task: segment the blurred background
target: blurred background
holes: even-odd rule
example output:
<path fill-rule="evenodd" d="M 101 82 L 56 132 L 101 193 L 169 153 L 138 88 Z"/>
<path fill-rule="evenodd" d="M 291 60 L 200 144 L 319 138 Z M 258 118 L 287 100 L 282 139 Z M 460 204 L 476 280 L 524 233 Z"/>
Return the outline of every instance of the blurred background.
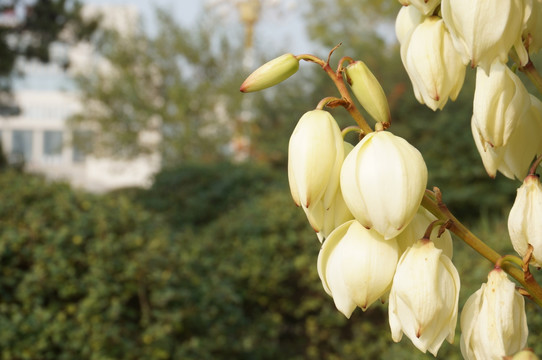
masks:
<path fill-rule="evenodd" d="M 417 103 L 400 60 L 393 24 L 401 4 L 392 0 L 278 0 L 138 1 L 2 0 L 0 4 L 0 137 L 3 155 L 0 159 L 0 358 L 5 359 L 406 359 L 432 358 L 419 353 L 406 339 L 392 346 L 385 305 L 374 305 L 364 313 L 358 308 L 349 321 L 340 314 L 322 287 L 315 268 L 320 245 L 303 214 L 291 200 L 287 183 L 287 143 L 297 120 L 324 97 L 338 94 L 319 66 L 303 62 L 296 76 L 265 92 L 241 95 L 238 88 L 247 75 L 261 64 L 284 53 L 310 53 L 326 59 L 330 48 L 342 43 L 331 59 L 334 66 L 343 55 L 365 61 L 381 82 L 389 100 L 393 119 L 391 131 L 404 137 L 421 151 L 429 167 L 429 188 L 439 186 L 449 207 L 482 238 L 501 252 L 512 253 L 505 221 L 520 182 L 487 176 L 472 140 L 470 125 L 475 72 L 470 70 L 459 98 L 436 113 Z M 454 241 L 454 261 L 462 277 L 461 303 L 485 281 L 492 265 L 462 243 Z M 527 300 L 531 347 L 542 356 L 542 314 Z M 455 345 L 443 344 L 439 357 L 460 360 L 458 329 Z M 342 126 L 353 125 L 343 108 L 332 112 Z"/>

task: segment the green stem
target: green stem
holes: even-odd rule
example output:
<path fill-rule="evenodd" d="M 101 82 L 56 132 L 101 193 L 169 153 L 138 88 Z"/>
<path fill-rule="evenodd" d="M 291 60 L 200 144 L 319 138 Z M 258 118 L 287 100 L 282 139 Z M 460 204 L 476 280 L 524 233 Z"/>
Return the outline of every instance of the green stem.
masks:
<path fill-rule="evenodd" d="M 529 79 L 535 86 L 540 93 L 542 94 L 542 77 L 535 67 L 531 60 L 529 59 L 528 63 L 524 66 L 520 66 L 519 69 L 520 71 L 524 72 Z"/>
<path fill-rule="evenodd" d="M 327 62 L 325 62 L 321 59 L 313 55 L 307 54 L 303 54 L 295 57 L 298 59 L 313 62 L 321 66 L 333 81 L 342 97 L 345 102 L 343 106 L 350 114 L 354 119 L 359 127 L 360 127 L 363 134 L 367 134 L 373 132 L 372 128 L 368 124 L 363 116 L 356 107 L 344 82 L 344 80 L 341 71 L 336 72 L 332 70 L 329 64 L 329 57 Z M 338 46 L 330 52 L 330 57 L 332 53 Z M 348 60 L 345 57 L 343 61 Z"/>
<path fill-rule="evenodd" d="M 528 175 L 536 175 L 536 170 L 540 164 L 542 160 L 542 155 L 539 155 L 535 161 L 532 165 L 531 167 Z"/>
<path fill-rule="evenodd" d="M 317 106 L 316 109 L 321 110 L 326 106 L 333 107 L 340 106 L 344 106 L 345 104 L 344 100 L 334 97 L 328 97 L 321 99 Z"/>
<path fill-rule="evenodd" d="M 502 257 L 501 255 L 486 244 L 476 236 L 457 219 L 448 209 L 445 204 L 441 201 L 439 192 L 437 192 L 436 201 L 432 199 L 430 195 L 425 194 L 422 201 L 422 205 L 429 211 L 439 219 L 451 221 L 448 229 L 461 239 L 468 245 L 484 257 L 494 264 L 497 264 Z M 534 301 L 542 308 L 542 288 L 530 273 L 526 274 L 521 270 L 509 263 L 503 263 L 501 268 L 522 285 L 529 293 Z"/>
<path fill-rule="evenodd" d="M 355 126 L 347 126 L 349 127 L 345 127 L 341 132 L 343 139 L 345 138 L 347 134 L 351 132 L 355 132 L 360 133 L 361 131 L 361 129 L 359 127 Z"/>
<path fill-rule="evenodd" d="M 500 267 L 501 269 L 503 265 L 507 262 L 514 264 L 522 268 L 524 264 L 522 259 L 517 256 L 508 254 L 503 256 L 495 263 L 495 267 Z"/>

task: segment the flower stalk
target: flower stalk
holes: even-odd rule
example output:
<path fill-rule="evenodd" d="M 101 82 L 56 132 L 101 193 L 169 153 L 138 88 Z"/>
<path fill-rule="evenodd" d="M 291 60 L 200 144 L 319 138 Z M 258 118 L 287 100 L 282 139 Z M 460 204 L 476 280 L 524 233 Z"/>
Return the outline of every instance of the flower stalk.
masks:
<path fill-rule="evenodd" d="M 542 288 L 537 282 L 528 269 L 525 271 L 514 266 L 508 261 L 503 261 L 504 257 L 485 243 L 475 235 L 452 214 L 442 200 L 442 195 L 439 189 L 435 187 L 433 192 L 427 191 L 422 201 L 422 205 L 429 211 L 439 219 L 445 220 L 449 220 L 448 229 L 461 239 L 468 245 L 481 255 L 494 264 L 501 264 L 501 268 L 522 285 L 529 294 L 531 299 L 542 308 Z"/>

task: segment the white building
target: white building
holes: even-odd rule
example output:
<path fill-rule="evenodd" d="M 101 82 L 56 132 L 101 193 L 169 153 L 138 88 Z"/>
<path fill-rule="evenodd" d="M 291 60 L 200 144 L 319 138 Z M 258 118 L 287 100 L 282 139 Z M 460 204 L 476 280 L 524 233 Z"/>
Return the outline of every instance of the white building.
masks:
<path fill-rule="evenodd" d="M 121 187 L 150 185 L 151 177 L 160 168 L 160 157 L 156 155 L 140 158 L 130 161 L 121 161 L 87 155 L 78 145 L 81 141 L 71 141 L 76 137 L 89 137 L 89 132 L 72 130 L 66 126 L 67 118 L 81 110 L 76 89 L 69 75 L 63 67 L 63 63 L 70 62 L 70 72 L 92 69 L 90 65 L 96 62 L 95 55 L 90 44 L 81 44 L 69 49 L 58 44 L 51 49 L 52 61 L 46 65 L 36 61 L 22 61 L 18 64 L 26 76 L 15 82 L 13 89 L 16 101 L 22 111 L 16 116 L 0 116 L 0 135 L 3 151 L 11 162 L 24 162 L 26 171 L 41 173 L 52 179 L 65 179 L 75 186 L 98 192 Z M 128 32 L 137 22 L 137 12 L 131 7 L 109 6 L 103 13 L 105 26 L 115 26 L 119 31 Z M 85 12 L 92 15 L 104 8 L 93 6 L 85 8 Z"/>

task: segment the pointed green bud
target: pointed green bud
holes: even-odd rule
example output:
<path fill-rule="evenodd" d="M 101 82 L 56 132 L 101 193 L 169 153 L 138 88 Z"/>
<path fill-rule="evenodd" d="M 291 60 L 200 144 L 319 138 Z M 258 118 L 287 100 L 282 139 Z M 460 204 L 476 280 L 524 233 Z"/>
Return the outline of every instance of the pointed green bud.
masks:
<path fill-rule="evenodd" d="M 357 99 L 363 107 L 377 122 L 384 123 L 389 123 L 391 117 L 389 107 L 386 96 L 379 82 L 363 61 L 356 61 L 346 67 L 346 76 L 354 94 Z"/>
<path fill-rule="evenodd" d="M 285 80 L 296 73 L 299 68 L 299 61 L 293 54 L 288 53 L 274 59 L 261 66 L 252 73 L 243 83 L 240 88 L 240 92 L 252 92 L 261 90 L 275 85 Z"/>

